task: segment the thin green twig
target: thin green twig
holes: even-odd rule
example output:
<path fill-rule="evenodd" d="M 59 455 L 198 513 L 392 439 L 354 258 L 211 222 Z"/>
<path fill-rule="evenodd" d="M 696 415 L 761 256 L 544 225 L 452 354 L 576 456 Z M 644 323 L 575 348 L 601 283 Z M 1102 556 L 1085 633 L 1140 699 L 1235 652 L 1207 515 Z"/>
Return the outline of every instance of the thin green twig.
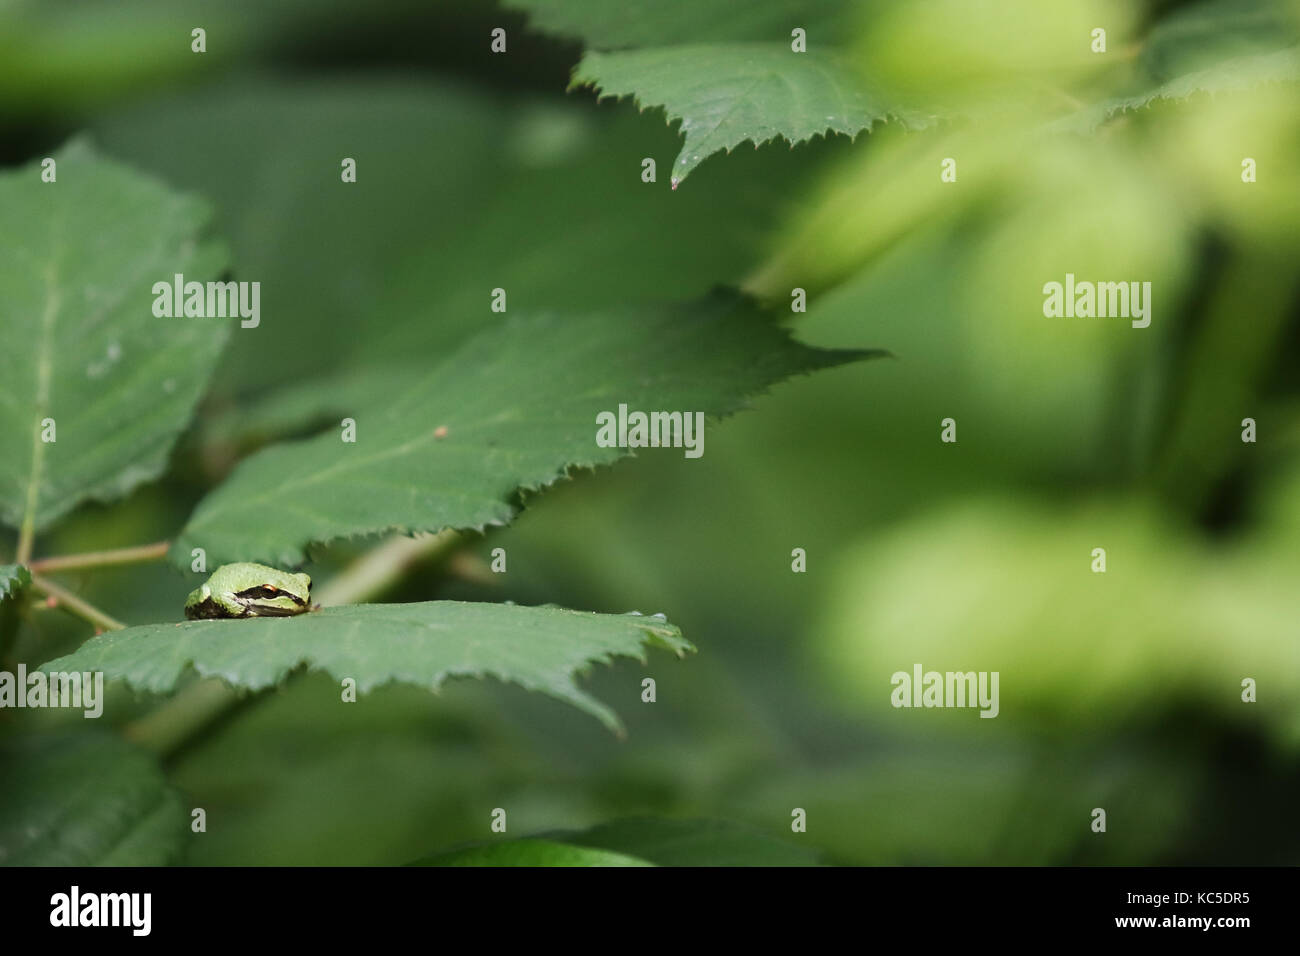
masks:
<path fill-rule="evenodd" d="M 151 544 L 112 550 L 58 556 L 40 559 L 31 562 L 27 565 L 34 574 L 112 566 L 153 561 L 165 557 L 170 546 L 169 541 L 160 541 Z"/>
<path fill-rule="evenodd" d="M 33 572 L 31 579 L 32 589 L 54 600 L 55 605 L 92 624 L 100 631 L 125 629 L 126 625 L 108 615 L 72 592 Z"/>

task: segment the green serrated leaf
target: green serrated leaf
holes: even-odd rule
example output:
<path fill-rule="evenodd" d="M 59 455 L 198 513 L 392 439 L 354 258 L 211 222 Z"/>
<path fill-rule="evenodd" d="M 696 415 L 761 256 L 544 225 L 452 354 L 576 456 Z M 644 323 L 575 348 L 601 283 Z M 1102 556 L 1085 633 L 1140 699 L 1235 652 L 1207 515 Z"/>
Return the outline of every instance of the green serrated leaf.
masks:
<path fill-rule="evenodd" d="M 412 866 L 526 866 L 602 867 L 615 866 L 645 867 L 655 865 L 644 860 L 613 851 L 569 844 L 547 839 L 528 838 L 517 840 L 482 844 L 451 850 L 416 861 Z"/>
<path fill-rule="evenodd" d="M 683 655 L 694 650 L 676 627 L 656 617 L 588 613 L 558 608 L 452 602 L 424 603 L 333 607 L 295 617 L 205 621 L 140 626 L 107 633 L 87 642 L 74 653 L 44 665 L 46 671 L 103 671 L 107 679 L 120 679 L 136 689 L 159 693 L 171 692 L 188 666 L 204 676 L 219 677 L 237 688 L 260 690 L 280 683 L 298 665 L 324 670 L 339 680 L 352 678 L 362 693 L 394 681 L 435 689 L 451 677 L 492 677 L 558 698 L 600 719 L 611 731 L 622 732 L 615 713 L 576 687 L 573 674 L 595 663 L 607 663 L 617 656 L 643 657 L 646 645 Z"/>
<path fill-rule="evenodd" d="M 87 498 L 113 499 L 161 473 L 175 438 L 186 425 L 230 330 L 228 321 L 154 317 L 152 286 L 178 273 L 203 282 L 224 268 L 224 252 L 198 239 L 210 213 L 203 203 L 100 157 L 80 140 L 54 155 L 57 181 L 44 183 L 39 162 L 0 175 L 0 202 L 6 225 L 0 251 L 0 521 L 38 531 Z"/>
<path fill-rule="evenodd" d="M 833 52 L 793 53 L 788 43 L 759 44 L 731 43 L 684 45 L 606 53 L 588 52 L 575 70 L 573 84 L 593 86 L 601 97 L 633 96 L 641 107 L 663 106 L 670 122 L 679 121 L 686 140 L 673 164 L 672 183 L 674 189 L 697 166 L 715 152 L 731 150 L 747 140 L 756 146 L 780 137 L 795 145 L 818 135 L 837 132 L 852 137 L 880 122 L 893 118 L 914 129 L 929 126 L 932 120 L 876 88 Z"/>
<path fill-rule="evenodd" d="M 1176 77 L 1150 91 L 1134 96 L 1122 97 L 1104 104 L 1108 115 L 1147 105 L 1158 99 L 1183 99 L 1201 92 L 1216 93 L 1237 92 L 1264 84 L 1300 81 L 1300 46 L 1287 49 L 1233 58 L 1219 62 L 1209 67 Z"/>
<path fill-rule="evenodd" d="M 1143 41 L 1135 77 L 1126 94 L 1107 98 L 1053 123 L 1049 129 L 1088 134 L 1113 117 L 1163 101 L 1187 99 L 1197 94 L 1217 94 L 1243 92 L 1266 84 L 1300 82 L 1300 25 L 1297 8 L 1272 0 L 1213 0 L 1178 8 L 1155 23 Z"/>
<path fill-rule="evenodd" d="M 28 568 L 21 565 L 11 564 L 7 565 L 0 565 L 0 601 L 13 595 L 19 590 L 30 584 L 30 572 Z"/>
<path fill-rule="evenodd" d="M 1175 78 L 1137 94 L 1108 99 L 1056 121 L 1047 128 L 1054 131 L 1090 133 L 1116 115 L 1150 106 L 1158 101 L 1186 99 L 1200 93 L 1220 94 L 1246 91 L 1266 84 L 1300 82 L 1300 46 L 1288 49 L 1233 58 Z"/>
<path fill-rule="evenodd" d="M 573 75 L 573 86 L 593 86 L 602 97 L 633 96 L 640 107 L 663 107 L 670 123 L 679 121 L 686 140 L 671 169 L 673 189 L 708 156 L 748 141 L 756 146 L 780 137 L 795 145 L 818 135 L 841 133 L 852 137 L 890 118 L 920 129 L 933 120 L 872 84 L 840 51 L 855 36 L 872 8 L 859 0 L 829 0 L 806 10 L 783 0 L 754 0 L 739 16 L 734 4 L 723 0 L 674 0 L 612 4 L 589 0 L 510 0 L 510 5 L 527 10 L 532 27 L 581 39 L 588 49 Z M 793 30 L 802 29 L 807 51 L 792 50 Z"/>
<path fill-rule="evenodd" d="M 92 732 L 18 737 L 0 745 L 0 780 L 4 780 L 0 809 L 0 866 L 156 866 L 174 862 L 181 852 L 187 831 L 187 815 L 179 795 L 169 786 L 155 760 L 111 733 Z"/>
<path fill-rule="evenodd" d="M 744 300 L 722 293 L 699 305 L 579 316 L 511 315 L 450 353 L 433 359 L 414 377 L 389 371 L 371 373 L 367 390 L 355 390 L 356 443 L 344 443 L 337 428 L 308 441 L 273 446 L 251 457 L 199 505 L 173 548 L 174 559 L 188 564 L 192 547 L 204 548 L 211 564 L 250 559 L 285 567 L 303 562 L 307 544 L 391 530 L 414 532 L 504 524 L 514 516 L 516 491 L 539 489 L 565 476 L 569 468 L 608 464 L 629 453 L 625 448 L 597 446 L 597 414 L 626 404 L 629 410 L 700 412 L 713 418 L 737 411 L 748 397 L 791 375 L 836 365 L 874 353 L 810 349 L 797 343 Z M 648 452 L 682 455 L 681 449 Z"/>

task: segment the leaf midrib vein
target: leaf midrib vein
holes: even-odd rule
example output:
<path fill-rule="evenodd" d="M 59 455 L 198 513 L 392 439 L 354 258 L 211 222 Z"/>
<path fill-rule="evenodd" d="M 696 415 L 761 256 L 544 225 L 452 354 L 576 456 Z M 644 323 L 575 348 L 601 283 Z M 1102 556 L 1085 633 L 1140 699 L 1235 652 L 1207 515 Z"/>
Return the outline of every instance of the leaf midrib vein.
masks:
<path fill-rule="evenodd" d="M 42 422 L 48 414 L 52 376 L 52 355 L 53 327 L 62 302 L 58 287 L 57 235 L 52 235 L 50 258 L 44 270 L 46 289 L 45 307 L 42 312 L 36 359 L 37 376 L 34 420 L 32 424 L 32 455 L 23 522 L 20 532 L 17 558 L 20 563 L 26 563 L 31 557 L 35 528 L 35 520 L 39 498 L 39 487 L 43 473 L 45 443 L 42 439 Z"/>

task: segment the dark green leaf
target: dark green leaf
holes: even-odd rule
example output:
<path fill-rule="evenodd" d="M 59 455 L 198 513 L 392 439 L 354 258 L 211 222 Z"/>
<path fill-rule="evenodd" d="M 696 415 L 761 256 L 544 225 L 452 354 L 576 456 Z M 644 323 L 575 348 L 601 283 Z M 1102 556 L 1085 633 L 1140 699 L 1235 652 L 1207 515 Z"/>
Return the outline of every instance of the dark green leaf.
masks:
<path fill-rule="evenodd" d="M 0 520 L 15 526 L 28 520 L 38 532 L 86 498 L 113 499 L 162 473 L 175 438 L 186 425 L 235 320 L 154 317 L 152 285 L 183 272 L 187 281 L 212 279 L 224 267 L 224 252 L 198 239 L 210 213 L 203 203 L 101 158 L 80 140 L 55 154 L 57 181 L 43 183 L 39 163 L 0 175 L 0 204 L 6 224 L 0 257 Z M 46 419 L 53 421 L 53 435 L 43 435 Z"/>
<path fill-rule="evenodd" d="M 156 866 L 174 862 L 181 852 L 187 831 L 187 814 L 178 794 L 168 786 L 155 760 L 110 733 L 91 733 L 26 736 L 0 744 L 0 778 L 4 781 L 0 804 L 0 866 Z"/>
<path fill-rule="evenodd" d="M 675 627 L 657 617 L 587 613 L 558 608 L 446 602 L 332 607 L 294 617 L 201 621 L 133 627 L 95 637 L 72 654 L 43 665 L 47 671 L 101 671 L 138 689 L 160 693 L 171 692 L 189 666 L 202 675 L 219 677 L 239 689 L 258 690 L 275 685 L 300 665 L 329 672 L 336 680 L 353 679 L 361 694 L 394 681 L 436 690 L 448 677 L 494 677 L 563 700 L 594 716 L 616 733 L 622 729 L 614 712 L 575 686 L 574 673 L 619 656 L 643 657 L 646 645 L 683 655 L 694 650 Z"/>
<path fill-rule="evenodd" d="M 610 822 L 582 832 L 557 834 L 556 838 L 570 843 L 624 853 L 663 866 L 812 866 L 821 863 L 821 853 L 816 849 L 798 845 L 790 839 L 778 839 L 758 829 L 727 821 L 715 820 L 680 820 L 657 818 L 639 818 Z"/>
<path fill-rule="evenodd" d="M 30 583 L 30 572 L 25 566 L 9 564 L 10 565 L 0 565 L 0 600 L 10 597 Z"/>
<path fill-rule="evenodd" d="M 838 55 L 830 51 L 794 53 L 787 44 L 732 44 L 695 44 L 607 53 L 589 52 L 575 70 L 574 83 L 593 86 L 601 96 L 633 96 L 641 107 L 663 106 L 670 122 L 680 121 L 685 141 L 672 169 L 673 188 L 714 152 L 731 150 L 747 140 L 757 146 L 779 137 L 796 144 L 821 134 L 838 133 L 854 136 L 891 117 L 917 129 L 930 125 L 930 118 L 875 87 Z"/>
<path fill-rule="evenodd" d="M 536 490 L 563 478 L 570 468 L 608 464 L 627 454 L 627 449 L 596 445 L 597 413 L 627 409 L 701 412 L 713 419 L 741 409 L 748 397 L 791 375 L 837 365 L 869 353 L 807 349 L 735 295 L 720 295 L 695 306 L 567 316 L 522 314 L 494 324 L 449 355 L 434 357 L 411 375 L 395 369 L 374 372 L 355 396 L 356 443 L 344 443 L 337 428 L 310 440 L 271 447 L 243 462 L 225 483 L 201 502 L 175 545 L 174 557 L 187 564 L 192 547 L 204 548 L 211 564 L 250 559 L 283 566 L 301 564 L 308 544 L 396 529 L 411 532 L 504 524 L 516 514 L 512 498 L 518 489 Z M 682 455 L 682 449 L 645 452 Z"/>
<path fill-rule="evenodd" d="M 418 861 L 413 866 L 552 866 L 575 867 L 626 866 L 638 867 L 654 865 L 643 860 L 612 851 L 568 844 L 546 839 L 531 838 L 495 843 L 486 843 L 444 852 Z"/>

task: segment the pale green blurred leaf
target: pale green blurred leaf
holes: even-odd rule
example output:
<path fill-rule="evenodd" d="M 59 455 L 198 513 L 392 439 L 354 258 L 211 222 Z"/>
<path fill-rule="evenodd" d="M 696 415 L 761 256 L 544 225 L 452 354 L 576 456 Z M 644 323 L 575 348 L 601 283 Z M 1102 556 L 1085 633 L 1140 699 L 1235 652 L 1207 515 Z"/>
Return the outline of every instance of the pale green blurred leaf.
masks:
<path fill-rule="evenodd" d="M 1241 542 L 1214 547 L 1140 500 L 1102 501 L 1065 511 L 1002 500 L 975 500 L 901 523 L 853 549 L 838 568 L 825 613 L 828 641 L 822 651 L 827 673 L 847 696 L 892 728 L 921 720 L 948 733 L 981 735 L 1008 727 L 1022 733 L 1151 724 L 1180 709 L 1209 714 L 1224 725 L 1266 726 L 1281 740 L 1293 740 L 1300 727 L 1300 651 L 1293 625 L 1300 616 L 1300 593 L 1291 585 L 1298 571 L 1293 544 Z M 979 718 L 975 709 L 920 710 L 891 707 L 892 674 L 910 673 L 916 663 L 926 671 L 1000 673 L 1000 713 L 993 719 Z M 1242 702 L 1242 679 L 1258 681 L 1259 703 Z M 1096 547 L 1106 551 L 1106 571 L 1092 571 Z M 1234 432 L 1220 440 L 1240 442 Z"/>

